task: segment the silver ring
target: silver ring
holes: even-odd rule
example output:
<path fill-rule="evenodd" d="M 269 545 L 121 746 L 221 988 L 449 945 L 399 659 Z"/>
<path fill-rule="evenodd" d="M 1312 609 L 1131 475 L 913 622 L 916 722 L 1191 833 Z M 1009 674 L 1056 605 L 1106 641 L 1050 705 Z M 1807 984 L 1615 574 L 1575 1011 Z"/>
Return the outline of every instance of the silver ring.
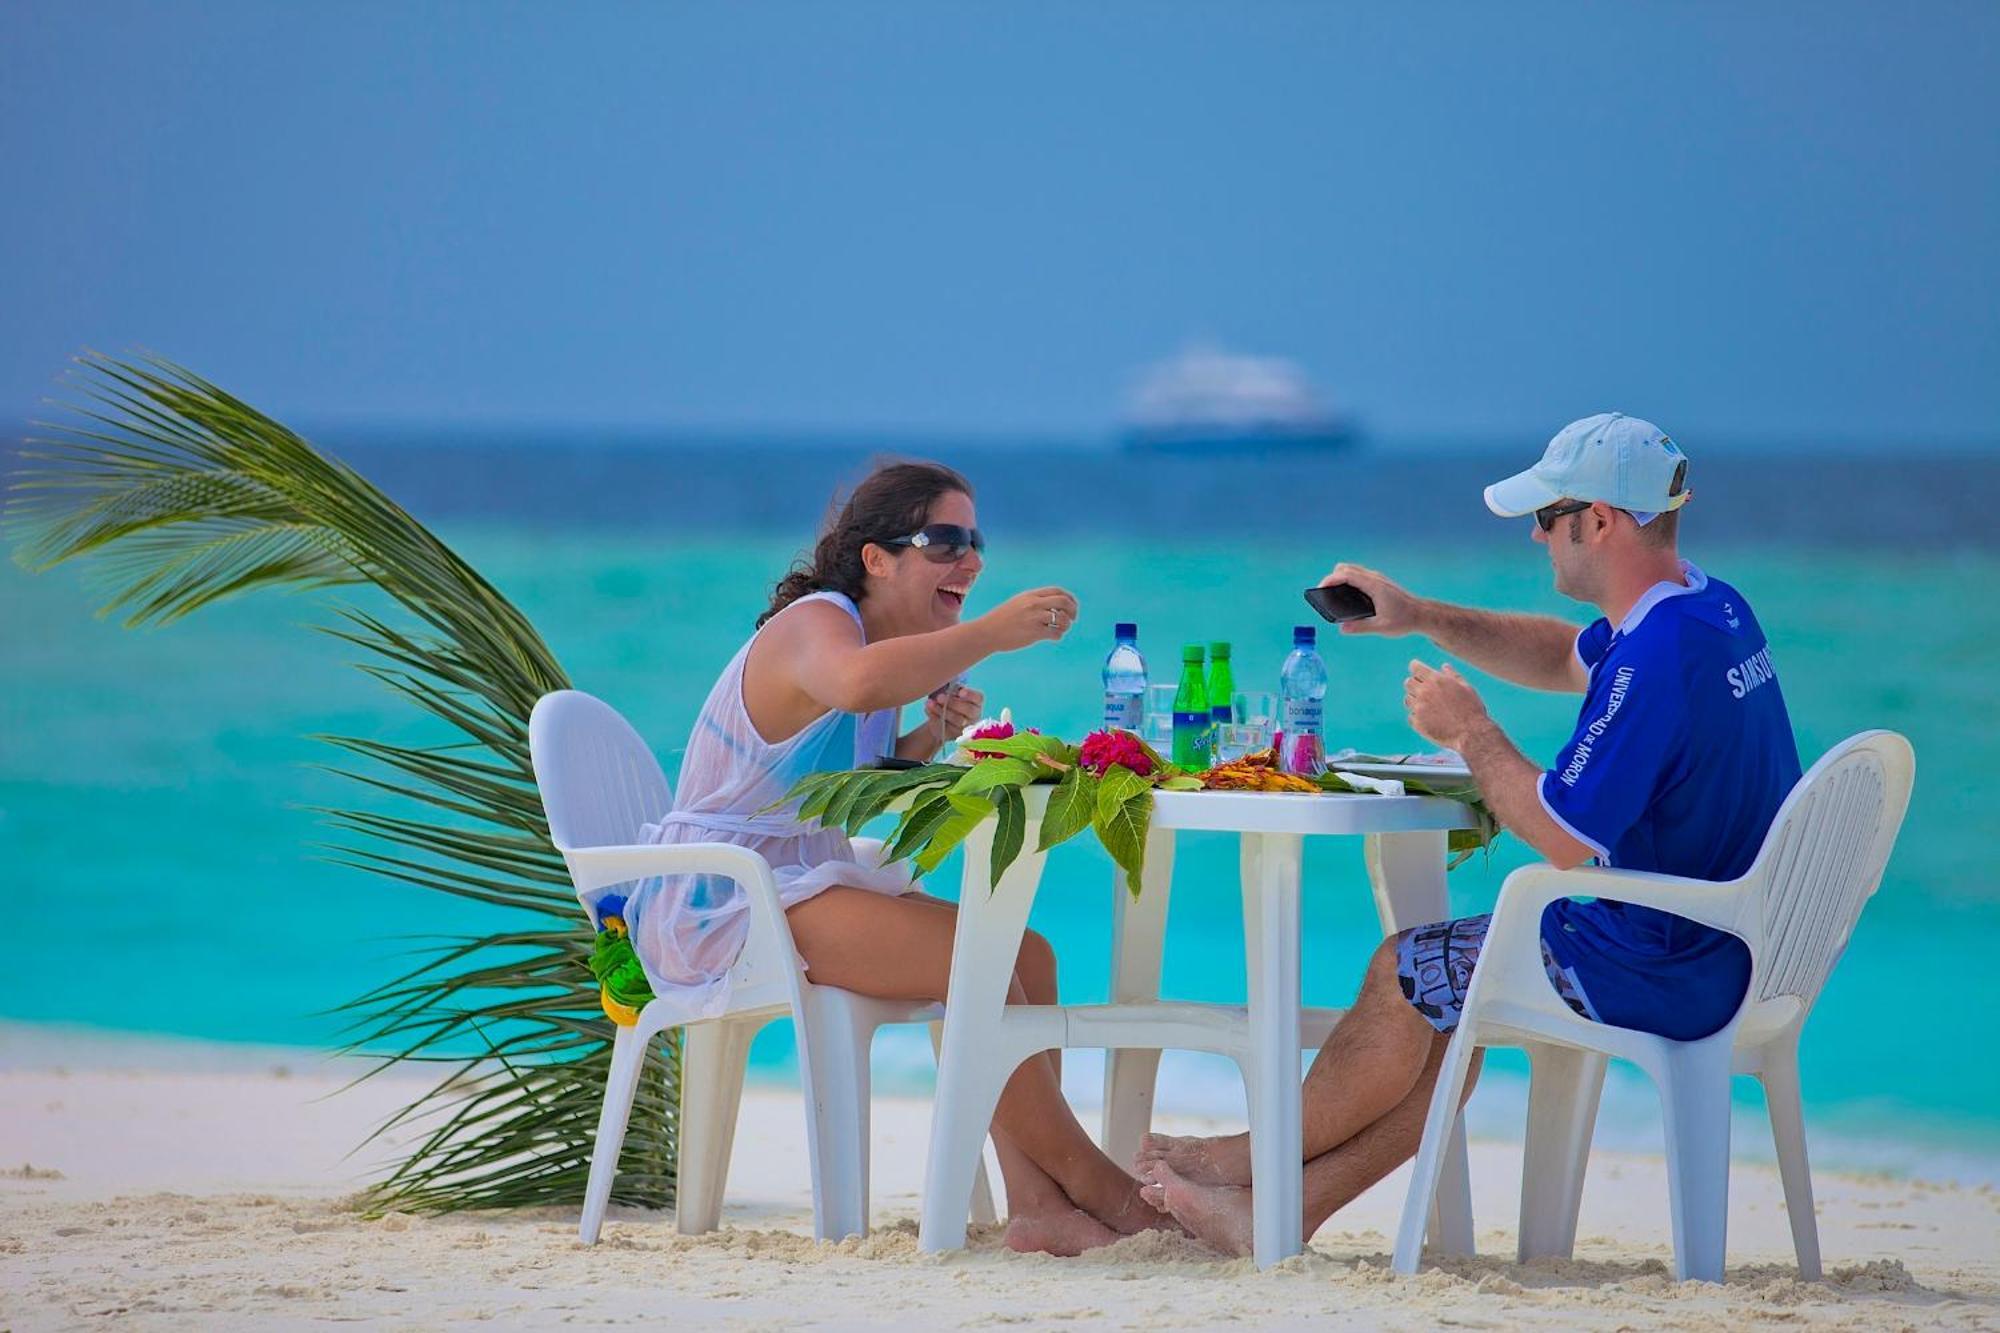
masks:
<path fill-rule="evenodd" d="M 1055 630 L 1060 628 L 1060 614 L 1058 610 L 1053 607 L 1049 609 L 1049 628 Z"/>

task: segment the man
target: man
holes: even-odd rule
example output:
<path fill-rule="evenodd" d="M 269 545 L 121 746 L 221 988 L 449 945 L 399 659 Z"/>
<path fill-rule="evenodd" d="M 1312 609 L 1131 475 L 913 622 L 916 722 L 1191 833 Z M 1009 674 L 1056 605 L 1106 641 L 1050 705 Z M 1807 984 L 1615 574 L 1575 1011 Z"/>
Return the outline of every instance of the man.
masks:
<path fill-rule="evenodd" d="M 1801 766 L 1764 635 L 1742 595 L 1678 557 L 1677 530 L 1688 462 L 1669 438 L 1649 423 L 1611 412 L 1576 421 L 1557 434 L 1536 466 L 1487 488 L 1486 504 L 1503 518 L 1533 515 L 1532 538 L 1548 548 L 1557 590 L 1603 613 L 1581 633 L 1557 618 L 1479 611 L 1415 597 L 1375 570 L 1341 563 L 1322 583 L 1355 585 L 1374 599 L 1376 616 L 1342 624 L 1343 633 L 1423 634 L 1445 651 L 1507 681 L 1586 696 L 1574 734 L 1547 771 L 1530 762 L 1491 718 L 1475 689 L 1453 667 L 1411 662 L 1404 696 L 1412 727 L 1426 740 L 1460 751 L 1495 817 L 1550 862 L 1566 869 L 1584 862 L 1712 880 L 1734 879 L 1748 868 Z M 1375 951 L 1356 1001 L 1317 1056 L 1304 1084 L 1305 1234 L 1416 1151 L 1440 1061 L 1458 1017 L 1489 918 L 1482 915 L 1402 932 Z M 1748 950 L 1738 938 L 1650 908 L 1599 900 L 1569 900 L 1552 905 L 1542 921 L 1543 959 L 1553 987 L 1580 1015 L 1685 1041 L 1719 1031 L 1739 1008 L 1751 971 Z M 1248 1254 L 1252 1240 L 1248 1136 L 1193 1140 L 1149 1135 L 1136 1162 L 1149 1201 L 1222 1250 Z"/>

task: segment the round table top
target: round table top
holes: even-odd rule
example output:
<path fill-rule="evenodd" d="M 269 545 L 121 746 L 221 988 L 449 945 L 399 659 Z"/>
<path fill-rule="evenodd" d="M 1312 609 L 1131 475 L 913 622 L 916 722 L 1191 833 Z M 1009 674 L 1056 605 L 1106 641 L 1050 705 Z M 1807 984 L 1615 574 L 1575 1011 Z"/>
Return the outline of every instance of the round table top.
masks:
<path fill-rule="evenodd" d="M 1370 793 L 1281 793 L 1238 791 L 1154 791 L 1152 827 L 1160 829 L 1313 835 L 1351 835 L 1472 829 L 1478 825 L 1470 807 L 1452 799 L 1430 796 L 1388 796 Z M 1030 817 L 1038 821 L 1054 788 L 1052 784 L 1039 784 L 1022 789 Z"/>
<path fill-rule="evenodd" d="M 1477 826 L 1471 809 L 1463 803 L 1442 797 L 1341 793 L 1310 794 L 1231 791 L 1172 792 L 1157 791 L 1154 798 L 1153 827 L 1175 829 L 1337 835 L 1470 829 Z"/>

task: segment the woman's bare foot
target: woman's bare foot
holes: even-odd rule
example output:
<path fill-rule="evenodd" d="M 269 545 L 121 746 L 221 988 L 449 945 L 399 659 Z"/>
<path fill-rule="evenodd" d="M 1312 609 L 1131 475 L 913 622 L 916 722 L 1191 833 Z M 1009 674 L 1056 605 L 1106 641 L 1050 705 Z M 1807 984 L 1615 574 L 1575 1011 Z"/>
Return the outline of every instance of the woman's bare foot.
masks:
<path fill-rule="evenodd" d="M 1004 1236 L 1004 1244 L 1010 1249 L 1022 1253 L 1037 1252 L 1070 1257 L 1119 1240 L 1119 1234 L 1081 1209 L 1067 1208 L 1010 1217 Z"/>
<path fill-rule="evenodd" d="M 1171 1213 L 1193 1236 L 1223 1253 L 1240 1256 L 1252 1254 L 1254 1235 L 1251 1189 L 1242 1186 L 1201 1184 L 1187 1180 L 1163 1161 L 1154 1161 L 1142 1173 L 1142 1196 L 1157 1209 Z"/>
<path fill-rule="evenodd" d="M 1249 1186 L 1252 1180 L 1250 1146 L 1247 1134 L 1218 1137 L 1182 1137 L 1159 1134 L 1146 1134 L 1134 1163 L 1134 1170 L 1143 1177 L 1145 1167 L 1153 1163 L 1162 1163 L 1187 1182 L 1205 1185 Z"/>

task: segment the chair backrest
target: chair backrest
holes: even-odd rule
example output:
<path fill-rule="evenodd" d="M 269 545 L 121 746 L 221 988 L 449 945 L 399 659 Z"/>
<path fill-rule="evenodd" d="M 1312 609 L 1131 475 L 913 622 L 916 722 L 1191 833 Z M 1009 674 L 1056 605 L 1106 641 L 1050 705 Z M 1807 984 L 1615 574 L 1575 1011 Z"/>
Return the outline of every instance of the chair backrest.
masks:
<path fill-rule="evenodd" d="M 1756 1003 L 1791 997 L 1808 1009 L 1849 939 L 1863 906 L 1877 888 L 1908 806 L 1914 775 L 1914 753 L 1908 741 L 1894 732 L 1876 730 L 1853 736 L 1828 752 L 1801 779 L 1778 812 L 1757 859 L 1744 881 L 1762 888 L 1751 995 Z"/>
<path fill-rule="evenodd" d="M 542 696 L 532 711 L 529 724 L 530 757 L 555 846 L 560 850 L 638 842 L 642 825 L 671 811 L 671 788 L 654 754 L 630 724 L 613 708 L 587 693 L 567 689 Z"/>

